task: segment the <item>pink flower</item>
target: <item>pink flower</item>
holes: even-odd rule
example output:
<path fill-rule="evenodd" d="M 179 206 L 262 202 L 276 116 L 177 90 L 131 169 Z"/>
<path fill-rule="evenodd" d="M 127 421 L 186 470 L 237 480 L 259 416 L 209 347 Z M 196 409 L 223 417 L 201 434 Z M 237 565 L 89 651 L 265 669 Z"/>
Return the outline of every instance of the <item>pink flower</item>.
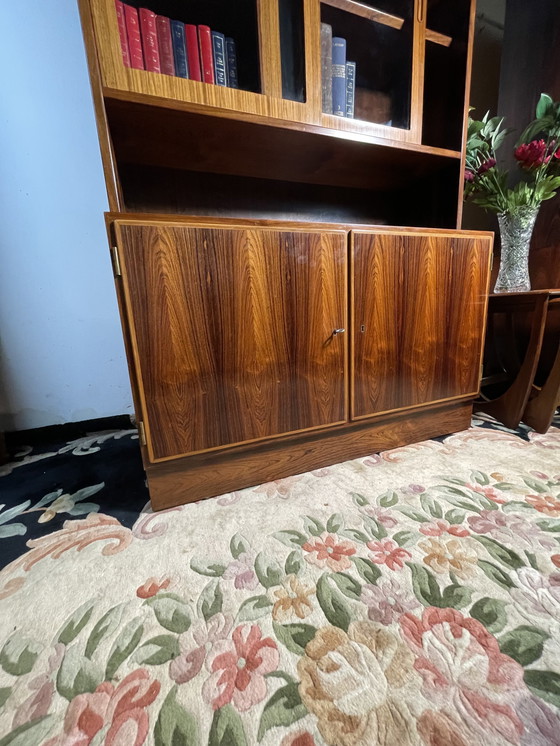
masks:
<path fill-rule="evenodd" d="M 469 533 L 466 529 L 459 525 L 451 525 L 445 520 L 438 519 L 430 523 L 423 524 L 420 528 L 419 531 L 425 535 L 430 536 L 440 536 L 444 533 L 447 533 L 451 535 L 462 537 L 468 536 Z"/>
<path fill-rule="evenodd" d="M 393 516 L 389 511 L 380 507 L 374 507 L 368 506 L 363 508 L 364 513 L 376 519 L 381 524 L 387 528 L 394 528 L 398 523 L 398 519 Z"/>
<path fill-rule="evenodd" d="M 303 479 L 303 475 L 297 475 L 269 482 L 261 485 L 253 490 L 255 493 L 265 493 L 268 498 L 275 498 L 287 499 L 291 496 L 292 488 Z"/>
<path fill-rule="evenodd" d="M 467 518 L 471 530 L 479 534 L 491 534 L 493 538 L 499 541 L 515 545 L 523 542 L 529 549 L 535 545 L 550 549 L 558 545 L 552 536 L 548 536 L 535 525 L 519 514 L 506 514 L 498 510 L 484 510 L 479 514 Z"/>
<path fill-rule="evenodd" d="M 235 560 L 230 563 L 223 574 L 223 578 L 227 580 L 233 579 L 235 588 L 240 589 L 254 590 L 259 584 L 258 578 L 254 570 L 254 555 L 244 552 Z"/>
<path fill-rule="evenodd" d="M 523 731 L 523 725 L 516 713 L 513 698 L 527 692 L 523 680 L 523 668 L 514 660 L 501 652 L 497 641 L 480 622 L 453 609 L 444 609 L 429 607 L 424 610 L 421 620 L 408 612 L 400 618 L 401 632 L 416 658 L 413 668 L 422 675 L 424 695 L 444 710 L 449 707 L 449 714 L 456 713 L 471 732 L 470 743 L 479 743 L 483 737 L 517 744 Z"/>
<path fill-rule="evenodd" d="M 385 539 L 381 541 L 371 541 L 367 543 L 367 547 L 372 550 L 373 554 L 371 556 L 372 561 L 378 564 L 386 564 L 391 570 L 402 569 L 404 565 L 404 561 L 411 558 L 410 552 L 400 547 L 393 541 L 389 539 Z"/>
<path fill-rule="evenodd" d="M 400 488 L 401 493 L 409 495 L 416 495 L 424 493 L 426 490 L 422 485 L 416 484 L 411 484 L 407 486 Z"/>
<path fill-rule="evenodd" d="M 464 174 L 464 180 L 467 182 L 473 182 L 475 178 L 475 174 L 469 169 L 465 169 Z"/>
<path fill-rule="evenodd" d="M 144 584 L 138 587 L 135 594 L 140 598 L 145 599 L 155 596 L 160 590 L 167 589 L 171 582 L 171 578 L 167 577 L 163 577 L 159 579 L 151 577 L 146 580 Z"/>
<path fill-rule="evenodd" d="M 544 163 L 550 160 L 551 155 L 547 155 L 547 148 L 545 140 L 534 140 L 527 144 L 520 145 L 514 152 L 514 156 L 518 161 L 520 166 L 525 169 L 537 168 Z"/>
<path fill-rule="evenodd" d="M 482 163 L 478 169 L 478 174 L 482 174 L 486 172 L 492 168 L 496 165 L 496 159 L 494 158 L 489 158 L 483 163 Z"/>
<path fill-rule="evenodd" d="M 160 690 L 160 682 L 151 681 L 148 672 L 144 669 L 138 669 L 123 679 L 117 687 L 107 681 L 99 685 L 94 692 L 76 696 L 69 705 L 64 719 L 63 734 L 49 742 L 49 746 L 88 746 L 103 728 L 108 727 L 103 743 L 107 746 L 119 746 L 125 743 L 129 746 L 141 746 L 145 741 L 149 731 L 149 718 L 146 709 L 156 698 Z"/>
<path fill-rule="evenodd" d="M 362 587 L 361 600 L 368 608 L 368 618 L 387 626 L 398 620 L 403 613 L 411 611 L 420 605 L 412 593 L 404 593 L 393 575 L 389 580 L 379 581 L 376 585 L 367 584 Z"/>
<path fill-rule="evenodd" d="M 203 687 L 203 695 L 206 701 L 210 703 L 215 710 L 231 702 L 239 711 L 244 712 L 263 700 L 267 694 L 266 674 L 276 670 L 279 662 L 279 655 L 276 643 L 269 637 L 263 638 L 259 625 L 240 625 L 233 631 L 232 638 L 216 643 L 207 661 L 207 667 L 212 674 Z"/>
<path fill-rule="evenodd" d="M 488 499 L 498 504 L 502 504 L 506 503 L 506 499 L 502 498 L 499 493 L 500 492 L 493 487 L 489 486 L 484 486 L 476 484 L 475 485 L 467 483 L 465 486 L 472 491 L 484 495 Z"/>
<path fill-rule="evenodd" d="M 356 553 L 356 548 L 350 541 L 340 541 L 336 534 L 332 534 L 325 532 L 319 537 L 310 538 L 301 548 L 308 553 L 305 558 L 309 563 L 320 567 L 327 567 L 334 572 L 350 568 L 351 564 L 349 557 Z"/>
<path fill-rule="evenodd" d="M 209 619 L 206 623 L 202 622 L 192 629 L 192 634 L 197 647 L 189 650 L 182 642 L 185 636 L 181 636 L 181 654 L 170 662 L 169 675 L 177 684 L 183 684 L 193 679 L 201 670 L 207 655 L 213 644 L 228 637 L 233 625 L 233 620 L 231 616 L 226 616 L 222 613 L 218 613 Z"/>

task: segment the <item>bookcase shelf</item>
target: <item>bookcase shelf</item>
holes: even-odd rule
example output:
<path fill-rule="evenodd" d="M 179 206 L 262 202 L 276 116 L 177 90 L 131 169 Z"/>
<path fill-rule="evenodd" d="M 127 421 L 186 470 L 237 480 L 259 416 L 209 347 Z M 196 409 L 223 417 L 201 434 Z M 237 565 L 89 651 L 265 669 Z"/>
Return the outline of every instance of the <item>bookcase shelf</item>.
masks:
<path fill-rule="evenodd" d="M 323 3 L 330 6 L 356 15 L 363 18 L 400 30 L 405 22 L 405 19 L 379 10 L 354 0 L 322 0 Z"/>
<path fill-rule="evenodd" d="M 426 29 L 426 41 L 428 41 L 445 47 L 449 47 L 453 40 L 450 36 L 428 29 Z"/>

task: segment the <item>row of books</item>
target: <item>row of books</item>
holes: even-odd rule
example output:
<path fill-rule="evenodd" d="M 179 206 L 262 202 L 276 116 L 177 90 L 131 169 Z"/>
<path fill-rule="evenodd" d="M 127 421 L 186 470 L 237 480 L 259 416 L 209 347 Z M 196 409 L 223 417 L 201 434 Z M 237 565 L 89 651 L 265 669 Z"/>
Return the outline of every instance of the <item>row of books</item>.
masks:
<path fill-rule="evenodd" d="M 187 24 L 155 13 L 147 8 L 137 9 L 119 0 L 115 0 L 120 40 L 123 62 L 126 66 L 234 88 L 238 88 L 236 45 L 233 39 L 204 25 Z"/>
<path fill-rule="evenodd" d="M 343 117 L 354 118 L 355 104 L 356 70 L 356 62 L 346 60 L 346 40 L 341 37 L 333 37 L 332 27 L 328 24 L 322 22 L 321 27 L 322 96 L 322 108 L 323 112 Z"/>

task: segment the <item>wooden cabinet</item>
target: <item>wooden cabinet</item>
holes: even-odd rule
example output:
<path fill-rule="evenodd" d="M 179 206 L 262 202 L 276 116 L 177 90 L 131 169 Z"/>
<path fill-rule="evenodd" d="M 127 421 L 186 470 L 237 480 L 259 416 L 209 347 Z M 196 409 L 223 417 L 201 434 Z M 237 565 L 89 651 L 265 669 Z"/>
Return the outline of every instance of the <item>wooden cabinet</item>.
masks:
<path fill-rule="evenodd" d="M 466 121 L 475 0 L 188 0 L 131 0 L 127 3 L 188 24 L 209 26 L 236 41 L 239 88 L 221 86 L 125 66 L 121 50 L 115 0 L 79 0 L 110 208 L 106 217 L 143 456 L 153 507 L 162 508 L 245 487 L 467 427 L 479 377 L 492 235 L 460 232 Z M 322 25 L 346 41 L 347 60 L 356 62 L 355 116 L 334 116 L 323 99 Z"/>

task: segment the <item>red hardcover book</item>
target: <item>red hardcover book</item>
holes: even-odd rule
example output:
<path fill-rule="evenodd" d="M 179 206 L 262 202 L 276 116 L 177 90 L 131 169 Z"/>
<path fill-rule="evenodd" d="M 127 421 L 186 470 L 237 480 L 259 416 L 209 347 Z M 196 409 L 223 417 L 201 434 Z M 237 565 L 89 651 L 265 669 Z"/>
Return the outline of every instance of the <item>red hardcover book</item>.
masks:
<path fill-rule="evenodd" d="M 211 30 L 208 26 L 203 25 L 199 25 L 198 28 L 200 48 L 200 59 L 202 70 L 202 80 L 207 83 L 214 83 L 214 66 Z"/>
<path fill-rule="evenodd" d="M 122 0 L 115 0 L 117 18 L 121 49 L 124 66 L 131 67 L 131 62 L 126 27 L 124 5 Z"/>
<path fill-rule="evenodd" d="M 171 31 L 170 18 L 159 15 L 156 18 L 156 22 L 161 70 L 162 73 L 175 76 L 175 69 Z"/>
<path fill-rule="evenodd" d="M 138 69 L 144 69 L 144 63 L 138 13 L 137 9 L 125 4 L 124 5 L 126 29 L 130 55 L 131 67 Z"/>
<path fill-rule="evenodd" d="M 157 72 L 161 71 L 156 22 L 156 14 L 148 9 L 142 7 L 139 11 L 140 26 L 143 48 L 145 67 L 148 71 Z"/>
<path fill-rule="evenodd" d="M 185 35 L 186 41 L 189 78 L 198 81 L 202 81 L 202 75 L 200 61 L 198 38 L 197 29 L 195 25 L 191 24 L 185 24 Z"/>

